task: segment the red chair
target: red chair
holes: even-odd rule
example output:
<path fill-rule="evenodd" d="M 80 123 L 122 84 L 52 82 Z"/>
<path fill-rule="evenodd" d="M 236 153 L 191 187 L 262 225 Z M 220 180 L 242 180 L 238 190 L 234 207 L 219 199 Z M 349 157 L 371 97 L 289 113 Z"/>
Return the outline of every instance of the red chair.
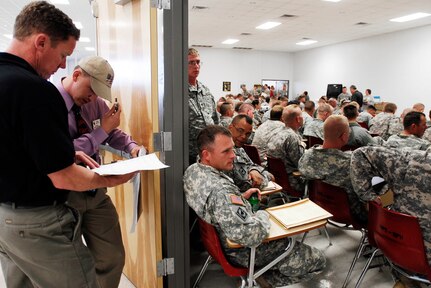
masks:
<path fill-rule="evenodd" d="M 357 122 L 362 128 L 363 126 L 363 128 L 368 130 L 369 128 L 367 123 L 365 122 Z"/>
<path fill-rule="evenodd" d="M 359 245 L 345 280 L 342 287 L 346 287 L 347 284 L 354 267 L 357 261 L 362 254 L 362 252 L 367 242 L 366 231 L 364 225 L 357 221 L 352 215 L 350 211 L 350 206 L 347 194 L 344 189 L 326 183 L 320 180 L 309 180 L 309 199 L 329 212 L 334 216 L 327 221 L 332 225 L 336 226 L 338 228 L 348 230 L 358 230 L 362 234 Z"/>
<path fill-rule="evenodd" d="M 321 145 L 323 144 L 323 140 L 321 138 L 310 136 L 306 136 L 308 140 L 307 143 L 308 147 L 306 148 L 310 148 L 317 144 Z"/>
<path fill-rule="evenodd" d="M 247 154 L 254 163 L 258 165 L 261 165 L 261 162 L 258 150 L 255 145 L 250 145 L 244 144 L 243 148 Z"/>
<path fill-rule="evenodd" d="M 241 277 L 242 281 L 241 288 L 246 287 L 246 279 L 248 272 L 248 268 L 236 267 L 230 264 L 226 258 L 218 236 L 218 234 L 214 226 L 210 224 L 199 218 L 198 219 L 201 239 L 209 255 L 206 261 L 202 267 L 198 276 L 192 288 L 198 287 L 199 283 L 203 276 L 209 264 L 214 260 L 221 265 L 223 269 L 225 274 L 231 277 Z"/>
<path fill-rule="evenodd" d="M 413 280 L 431 285 L 431 268 L 428 263 L 424 245 L 422 233 L 417 217 L 389 210 L 380 206 L 374 202 L 369 202 L 368 240 L 371 245 L 377 248 L 370 257 L 365 266 L 355 287 L 359 287 L 365 275 L 376 252 L 380 250 L 388 261 L 392 268 L 401 274 Z M 417 274 L 425 276 L 420 278 Z"/>
<path fill-rule="evenodd" d="M 289 197 L 290 196 L 300 198 L 304 197 L 304 193 L 296 191 L 296 190 L 291 187 L 289 182 L 288 175 L 286 171 L 285 166 L 282 160 L 280 159 L 267 156 L 267 163 L 268 171 L 272 174 L 273 174 L 275 178 L 275 182 L 279 184 L 283 189 Z"/>

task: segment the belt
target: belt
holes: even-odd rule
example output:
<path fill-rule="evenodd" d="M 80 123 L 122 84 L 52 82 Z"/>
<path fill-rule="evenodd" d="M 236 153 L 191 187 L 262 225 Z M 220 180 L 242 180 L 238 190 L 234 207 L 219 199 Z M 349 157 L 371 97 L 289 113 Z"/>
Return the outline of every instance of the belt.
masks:
<path fill-rule="evenodd" d="M 60 202 L 56 200 L 52 200 L 54 201 L 43 201 L 33 204 L 28 203 L 24 204 L 21 204 L 17 202 L 9 202 L 11 201 L 6 202 L 2 202 L 1 201 L 0 206 L 4 206 L 9 207 L 13 209 L 28 209 L 40 207 L 49 206 L 55 206 L 64 204 L 64 202 Z"/>

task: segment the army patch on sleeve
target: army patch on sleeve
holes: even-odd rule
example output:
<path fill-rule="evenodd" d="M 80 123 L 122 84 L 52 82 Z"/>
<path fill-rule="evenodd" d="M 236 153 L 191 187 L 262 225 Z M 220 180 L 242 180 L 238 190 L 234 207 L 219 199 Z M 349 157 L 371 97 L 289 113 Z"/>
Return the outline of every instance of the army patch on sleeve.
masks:
<path fill-rule="evenodd" d="M 244 202 L 243 202 L 241 197 L 237 195 L 231 194 L 230 197 L 231 203 L 237 205 L 245 206 Z"/>
<path fill-rule="evenodd" d="M 247 211 L 241 207 L 238 207 L 237 211 L 236 213 L 238 217 L 244 221 L 247 219 L 248 215 Z"/>

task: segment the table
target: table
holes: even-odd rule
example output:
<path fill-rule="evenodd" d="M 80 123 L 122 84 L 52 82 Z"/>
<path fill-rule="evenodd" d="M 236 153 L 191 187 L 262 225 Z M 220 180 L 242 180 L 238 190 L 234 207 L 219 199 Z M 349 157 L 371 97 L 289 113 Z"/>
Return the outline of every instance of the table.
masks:
<path fill-rule="evenodd" d="M 269 235 L 263 242 L 267 242 L 293 236 L 307 232 L 311 230 L 317 229 L 326 225 L 327 223 L 327 219 L 332 216 L 328 211 L 328 217 L 324 219 L 318 220 L 312 220 L 299 226 L 294 227 L 287 229 L 278 222 L 271 217 L 269 217 L 270 224 L 271 224 L 270 228 Z M 254 272 L 255 257 L 256 249 L 259 245 L 249 248 L 251 249 L 250 254 L 249 270 L 248 281 L 248 287 L 253 287 L 254 280 L 260 276 L 284 258 L 290 254 L 294 247 L 295 243 L 295 239 L 291 238 L 287 246 L 283 252 L 276 258 L 264 267 L 255 273 Z M 227 239 L 227 242 L 230 248 L 241 248 L 241 245 Z M 294 203 L 290 203 L 291 205 L 295 205 Z M 290 204 L 284 204 L 288 206 Z"/>

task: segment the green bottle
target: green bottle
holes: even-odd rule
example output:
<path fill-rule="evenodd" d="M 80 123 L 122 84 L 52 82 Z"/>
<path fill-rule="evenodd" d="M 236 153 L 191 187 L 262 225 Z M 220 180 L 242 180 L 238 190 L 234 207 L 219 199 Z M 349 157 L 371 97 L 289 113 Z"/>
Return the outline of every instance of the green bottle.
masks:
<path fill-rule="evenodd" d="M 253 193 L 248 200 L 250 203 L 252 207 L 253 212 L 254 212 L 258 211 L 259 207 L 259 202 L 258 193 Z"/>

